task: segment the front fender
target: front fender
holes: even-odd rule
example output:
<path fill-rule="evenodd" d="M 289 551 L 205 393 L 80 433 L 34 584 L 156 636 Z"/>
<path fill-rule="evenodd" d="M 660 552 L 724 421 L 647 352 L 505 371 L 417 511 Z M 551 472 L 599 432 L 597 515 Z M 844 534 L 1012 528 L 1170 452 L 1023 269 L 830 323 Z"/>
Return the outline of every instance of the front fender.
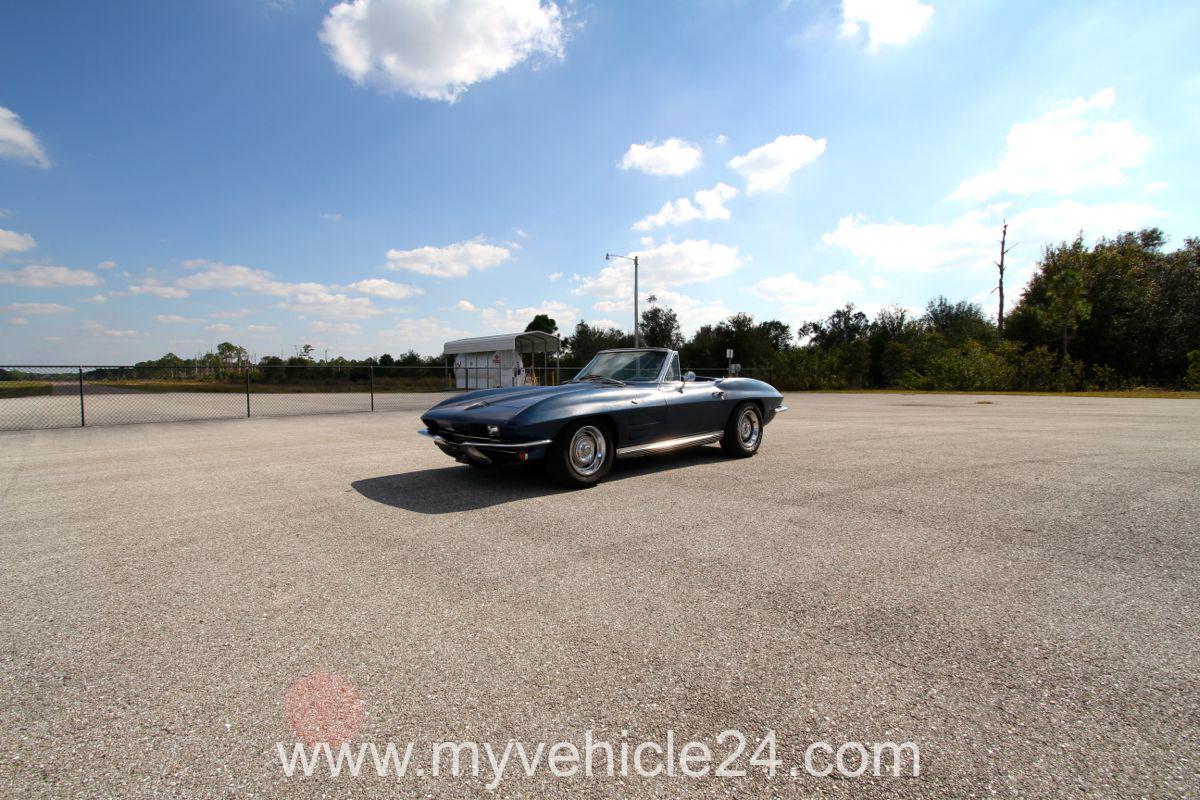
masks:
<path fill-rule="evenodd" d="M 618 443 L 623 443 L 628 435 L 629 412 L 640 408 L 631 402 L 636 398 L 653 396 L 651 390 L 638 388 L 613 387 L 547 398 L 522 411 L 514 417 L 511 424 L 514 431 L 537 438 L 553 438 L 564 426 L 573 421 L 586 418 L 604 418 L 610 420 L 614 427 Z M 649 409 L 648 398 L 640 409 Z"/>

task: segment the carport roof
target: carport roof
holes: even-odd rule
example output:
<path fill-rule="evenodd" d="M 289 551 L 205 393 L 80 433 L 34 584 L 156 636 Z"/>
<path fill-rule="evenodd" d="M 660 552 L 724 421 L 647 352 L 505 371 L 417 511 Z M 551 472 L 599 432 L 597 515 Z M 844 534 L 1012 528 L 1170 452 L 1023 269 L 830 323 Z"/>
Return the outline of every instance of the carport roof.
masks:
<path fill-rule="evenodd" d="M 558 353 L 561 348 L 560 339 L 554 335 L 539 331 L 524 332 L 477 337 L 449 341 L 444 344 L 444 354 L 474 353 L 510 350 L 521 352 L 529 352 Z"/>

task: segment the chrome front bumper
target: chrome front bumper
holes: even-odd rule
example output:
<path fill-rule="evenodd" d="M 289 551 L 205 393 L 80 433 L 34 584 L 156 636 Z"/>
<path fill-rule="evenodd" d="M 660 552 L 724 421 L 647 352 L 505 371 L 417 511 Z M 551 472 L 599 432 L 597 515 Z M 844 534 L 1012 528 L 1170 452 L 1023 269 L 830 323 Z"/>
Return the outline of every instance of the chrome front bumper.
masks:
<path fill-rule="evenodd" d="M 454 442 L 422 428 L 418 433 L 431 439 L 445 453 L 459 460 L 471 460 L 481 463 L 492 463 L 497 460 L 520 461 L 543 457 L 545 447 L 551 443 L 552 439 L 533 440 L 522 442 L 500 442 L 482 441 Z"/>

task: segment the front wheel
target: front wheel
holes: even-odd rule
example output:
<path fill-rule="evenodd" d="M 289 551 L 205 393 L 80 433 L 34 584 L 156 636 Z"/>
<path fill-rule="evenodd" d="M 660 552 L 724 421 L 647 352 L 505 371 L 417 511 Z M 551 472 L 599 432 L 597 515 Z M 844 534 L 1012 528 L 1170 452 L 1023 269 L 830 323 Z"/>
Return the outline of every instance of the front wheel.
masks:
<path fill-rule="evenodd" d="M 574 488 L 580 488 L 594 485 L 604 478 L 611 468 L 615 455 L 612 438 L 605 426 L 587 421 L 570 424 L 561 431 L 549 448 L 546 461 L 549 474 L 561 484 Z"/>
<path fill-rule="evenodd" d="M 741 458 L 753 456 L 761 445 L 763 428 L 761 413 L 757 405 L 752 402 L 744 402 L 735 409 L 728 422 L 721 441 L 721 446 L 726 455 Z"/>

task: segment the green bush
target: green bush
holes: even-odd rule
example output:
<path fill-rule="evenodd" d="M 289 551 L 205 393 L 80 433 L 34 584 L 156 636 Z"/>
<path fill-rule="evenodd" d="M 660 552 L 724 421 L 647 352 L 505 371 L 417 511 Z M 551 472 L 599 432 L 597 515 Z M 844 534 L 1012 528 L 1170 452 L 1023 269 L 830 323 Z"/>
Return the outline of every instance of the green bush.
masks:
<path fill-rule="evenodd" d="M 948 349 L 931 357 L 924 373 L 910 372 L 905 381 L 907 388 L 950 391 L 956 390 L 971 391 L 1002 391 L 1012 389 L 1016 371 L 1008 357 L 1010 348 L 1002 348 L 997 351 L 989 350 L 977 341 L 969 341 L 965 345 Z"/>
<path fill-rule="evenodd" d="M 1195 390 L 1200 390 L 1200 349 L 1190 351 L 1187 355 L 1188 366 L 1185 378 L 1187 388 Z"/>
<path fill-rule="evenodd" d="M 1056 383 L 1056 364 L 1057 358 L 1049 348 L 1043 345 L 1039 345 L 1021 355 L 1017 372 L 1017 388 L 1026 391 L 1053 391 Z"/>

